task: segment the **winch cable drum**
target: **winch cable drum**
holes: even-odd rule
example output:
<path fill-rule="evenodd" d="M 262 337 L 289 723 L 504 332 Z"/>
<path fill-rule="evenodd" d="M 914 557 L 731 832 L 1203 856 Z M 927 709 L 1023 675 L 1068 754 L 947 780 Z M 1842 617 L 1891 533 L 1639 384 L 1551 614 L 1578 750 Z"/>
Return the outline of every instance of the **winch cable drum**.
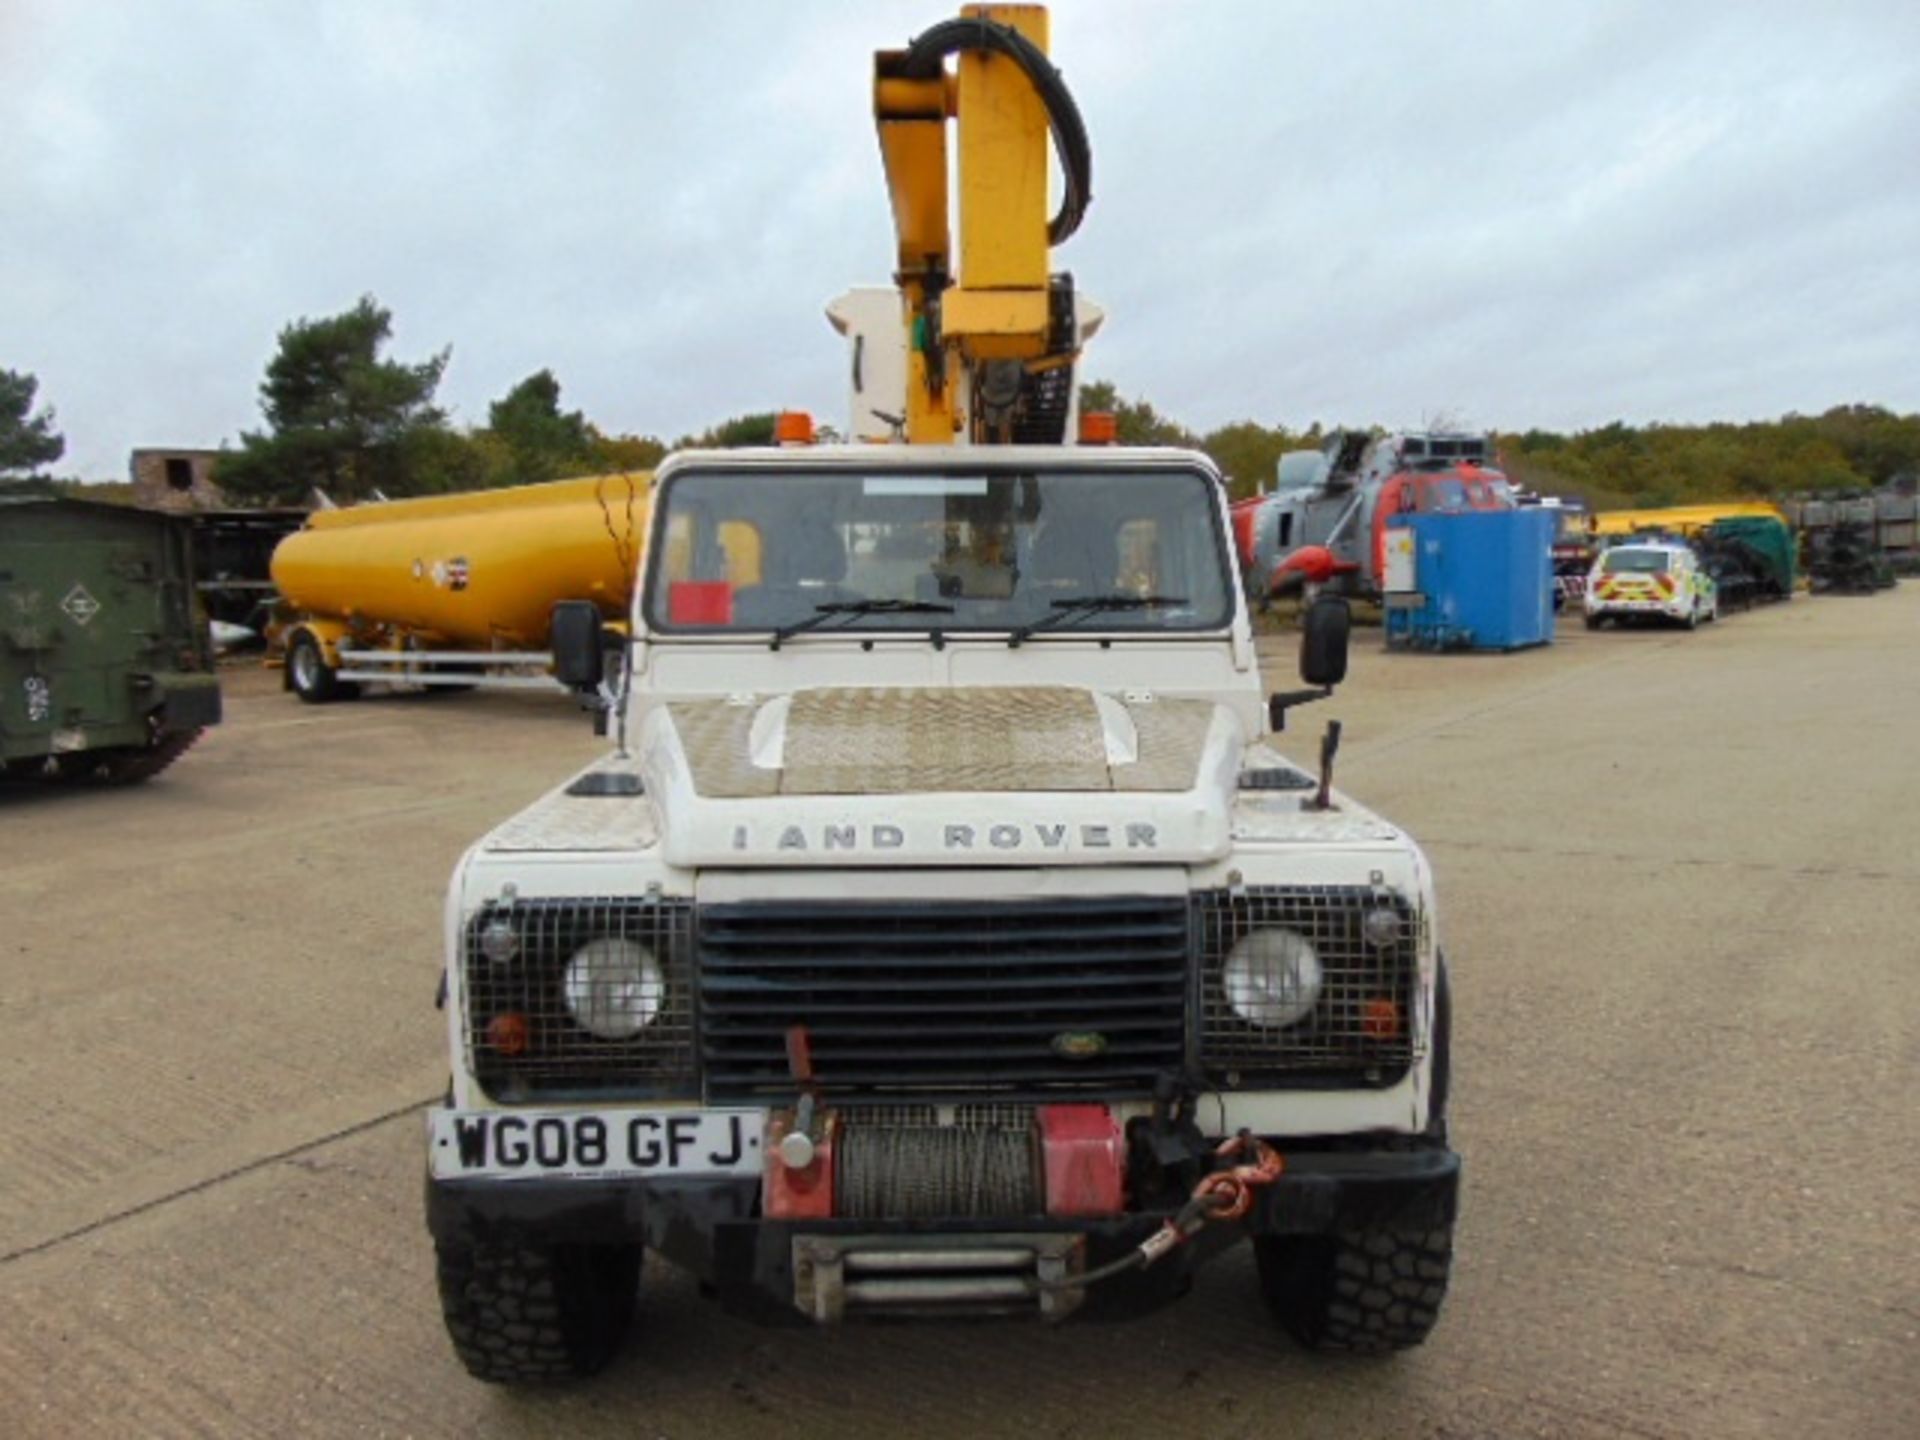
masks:
<path fill-rule="evenodd" d="M 939 1125 L 867 1126 L 852 1124 L 839 1133 L 835 1149 L 835 1196 L 840 1215 L 860 1219 L 925 1219 L 1039 1215 L 1046 1209 L 1035 1137 L 1030 1127 Z"/>
<path fill-rule="evenodd" d="M 968 50 L 990 51 L 1012 59 L 1029 78 L 1044 106 L 1062 167 L 1063 189 L 1060 208 L 1048 226 L 1049 243 L 1059 245 L 1077 231 L 1091 198 L 1091 147 L 1084 121 L 1059 69 L 1054 66 L 1044 51 L 1015 28 L 983 17 L 951 19 L 937 24 L 910 41 L 899 73 L 905 78 L 927 80 L 942 73 L 945 57 Z"/>

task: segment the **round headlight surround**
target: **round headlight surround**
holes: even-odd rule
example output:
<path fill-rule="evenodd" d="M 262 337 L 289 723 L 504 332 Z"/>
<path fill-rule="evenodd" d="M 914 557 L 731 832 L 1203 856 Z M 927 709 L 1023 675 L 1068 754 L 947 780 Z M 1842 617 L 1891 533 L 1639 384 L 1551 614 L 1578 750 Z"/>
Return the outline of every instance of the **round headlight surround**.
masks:
<path fill-rule="evenodd" d="M 508 919 L 496 915 L 481 928 L 477 944 L 485 959 L 496 965 L 503 965 L 512 961 L 519 953 L 519 937 L 516 929 Z"/>
<path fill-rule="evenodd" d="M 598 1038 L 615 1041 L 634 1039 L 658 1019 L 664 1008 L 666 987 L 665 973 L 654 953 L 638 942 L 624 937 L 601 937 L 584 944 L 569 960 L 562 978 L 562 993 L 567 1012 L 577 1026 Z"/>
<path fill-rule="evenodd" d="M 1324 976 L 1317 952 L 1305 936 L 1288 929 L 1273 927 L 1252 931 L 1233 946 L 1221 971 L 1221 983 L 1227 1005 L 1241 1021 L 1261 1029 L 1282 1029 L 1302 1022 L 1318 1003 Z"/>
<path fill-rule="evenodd" d="M 1386 949 L 1400 942 L 1405 930 L 1405 924 L 1398 910 L 1389 905 L 1376 905 L 1366 911 L 1361 920 L 1362 935 L 1367 944 L 1376 949 Z"/>

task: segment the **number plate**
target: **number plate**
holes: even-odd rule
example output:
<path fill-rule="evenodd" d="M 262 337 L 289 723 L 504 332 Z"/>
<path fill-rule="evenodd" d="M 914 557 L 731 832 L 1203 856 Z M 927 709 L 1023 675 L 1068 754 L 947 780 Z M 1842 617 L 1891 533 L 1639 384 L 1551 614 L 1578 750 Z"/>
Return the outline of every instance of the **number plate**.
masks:
<path fill-rule="evenodd" d="M 460 1111 L 441 1108 L 429 1112 L 430 1172 L 435 1179 L 632 1178 L 759 1174 L 765 1110 Z"/>

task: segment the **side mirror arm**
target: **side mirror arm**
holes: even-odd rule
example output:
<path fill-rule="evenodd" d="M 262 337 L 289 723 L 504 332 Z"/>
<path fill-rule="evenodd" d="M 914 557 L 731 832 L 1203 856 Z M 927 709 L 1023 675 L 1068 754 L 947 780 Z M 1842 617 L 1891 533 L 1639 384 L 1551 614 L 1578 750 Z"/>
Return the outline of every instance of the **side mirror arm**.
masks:
<path fill-rule="evenodd" d="M 1335 693 L 1332 686 L 1276 693 L 1269 696 L 1268 705 L 1269 730 L 1277 733 L 1285 731 L 1287 711 L 1293 707 L 1329 698 Z"/>

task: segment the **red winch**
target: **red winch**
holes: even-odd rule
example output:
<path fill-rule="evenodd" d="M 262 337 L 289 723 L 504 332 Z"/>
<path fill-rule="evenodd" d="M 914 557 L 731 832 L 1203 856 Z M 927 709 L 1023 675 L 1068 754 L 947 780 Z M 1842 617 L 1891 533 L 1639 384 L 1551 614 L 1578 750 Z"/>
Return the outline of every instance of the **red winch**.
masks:
<path fill-rule="evenodd" d="M 820 1105 L 809 1090 L 794 1108 L 771 1114 L 764 1137 L 763 1214 L 772 1219 L 823 1219 L 882 1210 L 901 1218 L 922 1218 L 929 1212 L 954 1216 L 1043 1213 L 1056 1219 L 1115 1216 L 1125 1210 L 1126 1140 L 1112 1110 L 1101 1104 L 1056 1104 L 979 1116 L 962 1113 L 945 1126 L 908 1108 L 896 1116 L 848 1118 Z"/>

